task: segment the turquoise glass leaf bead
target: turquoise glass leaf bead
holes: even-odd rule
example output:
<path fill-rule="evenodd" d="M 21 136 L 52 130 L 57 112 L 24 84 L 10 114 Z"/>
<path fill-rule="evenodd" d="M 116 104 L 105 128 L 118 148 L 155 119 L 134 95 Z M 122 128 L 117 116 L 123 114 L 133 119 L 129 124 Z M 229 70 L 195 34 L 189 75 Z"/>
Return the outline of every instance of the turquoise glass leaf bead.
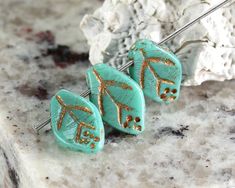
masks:
<path fill-rule="evenodd" d="M 50 106 L 51 116 L 51 120 L 52 130 L 59 144 L 65 147 L 73 150 L 80 151 L 88 153 L 95 153 L 103 148 L 104 142 L 104 128 L 102 120 L 98 110 L 91 102 L 80 96 L 70 92 L 66 90 L 60 90 L 51 100 Z"/>
<path fill-rule="evenodd" d="M 179 95 L 182 76 L 182 69 L 181 64 L 177 57 L 172 53 L 167 50 L 162 48 L 152 41 L 144 39 L 145 40 L 138 40 L 132 47 L 128 55 L 129 59 L 134 61 L 134 65 L 130 67 L 130 74 L 133 79 L 139 84 L 145 95 L 158 102 L 163 103 L 161 102 L 169 103 L 174 101 L 178 99 Z"/>
<path fill-rule="evenodd" d="M 145 102 L 143 94 L 138 84 L 137 84 L 129 77 L 123 73 L 105 64 L 98 64 L 90 68 L 87 72 L 87 81 L 91 91 L 90 97 L 90 101 L 97 106 L 100 112 L 102 119 L 111 126 L 123 132 L 135 135 L 142 133 L 144 130 L 144 122 Z"/>

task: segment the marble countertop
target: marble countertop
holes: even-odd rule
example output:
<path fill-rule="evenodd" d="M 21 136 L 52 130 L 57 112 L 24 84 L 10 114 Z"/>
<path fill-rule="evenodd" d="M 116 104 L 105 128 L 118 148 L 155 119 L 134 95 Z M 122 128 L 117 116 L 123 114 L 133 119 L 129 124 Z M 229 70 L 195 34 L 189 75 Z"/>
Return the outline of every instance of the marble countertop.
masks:
<path fill-rule="evenodd" d="M 183 87 L 179 101 L 171 105 L 160 105 L 146 99 L 146 130 L 143 134 L 136 137 L 119 133 L 113 130 L 107 135 L 105 146 L 103 151 L 97 154 L 89 155 L 66 150 L 57 145 L 49 126 L 42 130 L 39 135 L 34 133 L 32 126 L 49 117 L 49 99 L 61 86 L 79 94 L 86 89 L 85 70 L 90 66 L 88 60 L 88 47 L 79 27 L 79 22 L 84 14 L 92 11 L 101 5 L 102 1 L 70 0 L 43 0 L 39 1 L 25 0 L 2 0 L 0 4 L 0 131 L 0 187 L 7 188 L 27 188 L 58 187 L 63 188 L 86 187 L 140 187 L 144 188 L 169 187 L 175 188 L 190 187 L 235 187 L 235 81 L 217 82 L 208 82 L 196 87 Z"/>

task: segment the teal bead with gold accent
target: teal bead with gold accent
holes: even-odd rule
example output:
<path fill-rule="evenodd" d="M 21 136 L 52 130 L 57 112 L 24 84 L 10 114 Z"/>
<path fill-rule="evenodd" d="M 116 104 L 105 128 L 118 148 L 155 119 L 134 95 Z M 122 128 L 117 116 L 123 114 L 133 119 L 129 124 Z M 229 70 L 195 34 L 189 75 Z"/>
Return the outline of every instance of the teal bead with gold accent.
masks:
<path fill-rule="evenodd" d="M 144 39 L 142 40 L 138 40 L 131 48 L 128 55 L 129 59 L 134 61 L 134 65 L 130 67 L 130 76 L 139 84 L 145 95 L 154 100 L 161 103 L 166 103 L 168 104 L 178 99 L 180 91 L 180 87 L 182 78 L 182 69 L 181 64 L 178 58 L 170 51 L 159 46 L 155 42 L 148 40 Z"/>
<path fill-rule="evenodd" d="M 50 106 L 51 120 L 52 130 L 59 144 L 62 146 L 73 150 L 80 151 L 87 153 L 95 153 L 99 151 L 103 148 L 104 144 L 104 128 L 102 120 L 98 110 L 91 102 L 80 96 L 66 90 L 61 90 L 51 99 Z"/>
<path fill-rule="evenodd" d="M 105 64 L 98 64 L 90 68 L 87 72 L 87 79 L 88 85 L 91 91 L 90 97 L 90 101 L 98 108 L 102 118 L 106 123 L 115 128 L 123 132 L 130 134 L 137 135 L 143 132 L 145 128 L 144 123 L 145 102 L 142 90 L 141 89 L 138 84 L 129 77 L 123 73 Z"/>

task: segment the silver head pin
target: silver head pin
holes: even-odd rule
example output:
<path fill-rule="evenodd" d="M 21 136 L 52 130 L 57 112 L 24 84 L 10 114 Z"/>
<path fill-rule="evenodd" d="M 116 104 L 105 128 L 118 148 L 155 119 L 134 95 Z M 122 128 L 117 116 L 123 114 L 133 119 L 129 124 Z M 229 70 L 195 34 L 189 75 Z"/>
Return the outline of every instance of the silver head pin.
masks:
<path fill-rule="evenodd" d="M 177 36 L 195 24 L 215 11 L 222 7 L 226 4 L 232 1 L 233 0 L 226 0 L 219 3 L 219 4 L 212 7 L 204 13 L 193 20 L 186 24 L 169 35 L 163 39 L 157 44 L 160 45 L 161 45 L 167 42 L 173 38 Z M 51 121 L 50 117 L 49 119 L 40 124 L 33 127 L 36 132 L 38 133 L 40 130 L 51 122 Z M 130 67 L 130 66 L 134 64 L 134 62 L 133 61 L 129 61 L 128 63 L 119 68 L 119 71 L 123 71 Z M 90 94 L 90 90 L 87 90 L 79 96 L 86 97 Z"/>

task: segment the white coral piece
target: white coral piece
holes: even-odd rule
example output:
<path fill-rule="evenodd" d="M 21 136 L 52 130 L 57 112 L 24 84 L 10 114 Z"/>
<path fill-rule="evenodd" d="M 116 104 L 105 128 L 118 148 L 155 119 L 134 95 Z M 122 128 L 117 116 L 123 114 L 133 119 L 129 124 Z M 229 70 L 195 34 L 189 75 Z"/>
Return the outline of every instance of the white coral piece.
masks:
<path fill-rule="evenodd" d="M 186 2 L 181 0 L 106 0 L 101 8 L 97 9 L 93 15 L 86 15 L 81 22 L 81 27 L 87 39 L 90 46 L 90 60 L 92 64 L 104 62 L 116 67 L 119 67 L 128 61 L 127 54 L 131 46 L 136 40 L 146 38 L 158 42 L 164 37 L 202 13 L 212 6 L 220 2 L 219 0 L 202 1 L 198 0 L 187 0 Z M 233 3 L 219 10 L 218 10 L 196 25 L 171 41 L 166 44 L 171 50 L 177 54 L 182 63 L 183 67 L 184 85 L 199 85 L 203 82 L 209 80 L 216 80 L 221 81 L 235 78 L 235 4 Z"/>

